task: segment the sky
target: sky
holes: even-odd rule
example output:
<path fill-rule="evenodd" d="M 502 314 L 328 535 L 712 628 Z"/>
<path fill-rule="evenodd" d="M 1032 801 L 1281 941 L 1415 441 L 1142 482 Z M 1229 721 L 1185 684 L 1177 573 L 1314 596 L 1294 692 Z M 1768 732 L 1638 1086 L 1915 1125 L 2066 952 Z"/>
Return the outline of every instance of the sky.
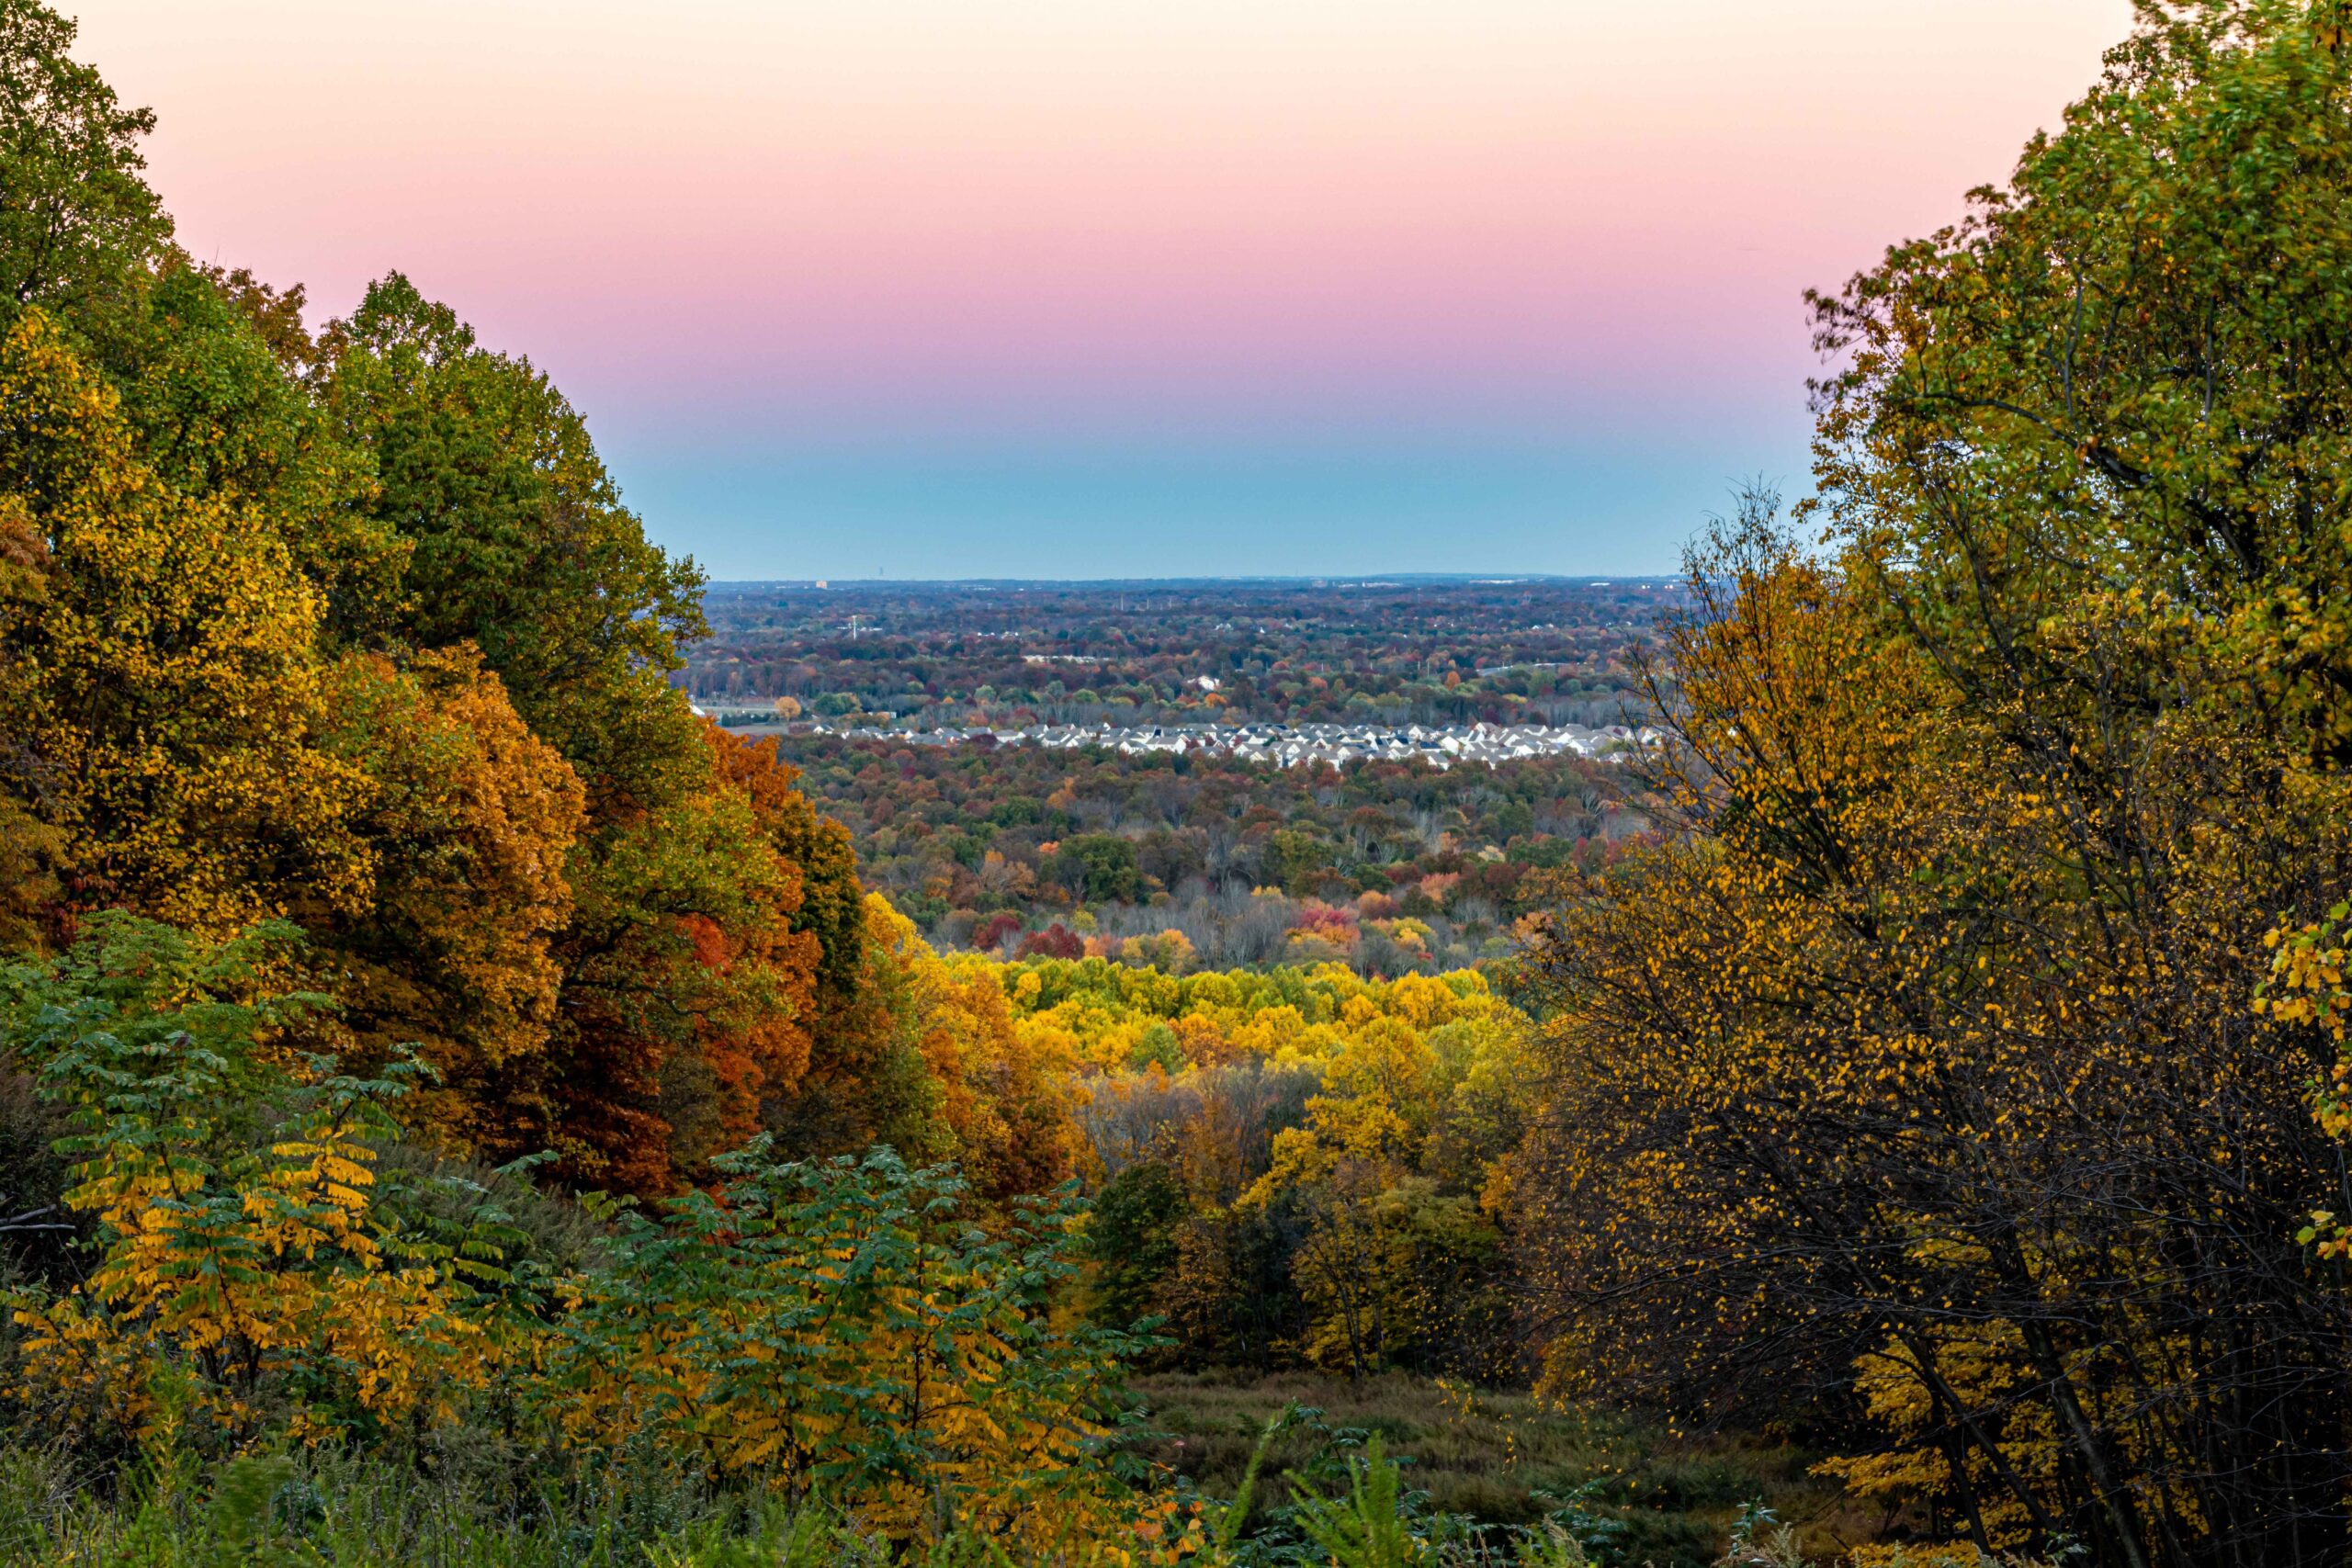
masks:
<path fill-rule="evenodd" d="M 460 311 L 490 346 L 530 356 L 571 397 L 649 533 L 723 579 L 1345 575 L 1403 571 L 1658 573 L 1744 479 L 1808 488 L 1806 287 L 1834 288 L 1895 242 L 1957 220 L 1967 188 L 2003 178 L 2036 128 L 2053 128 L 2129 27 L 2130 0 L 59 0 L 83 25 L 79 52 L 159 118 L 149 170 L 195 254 L 309 288 L 315 318 L 348 310 L 370 279 L 396 267 Z"/>

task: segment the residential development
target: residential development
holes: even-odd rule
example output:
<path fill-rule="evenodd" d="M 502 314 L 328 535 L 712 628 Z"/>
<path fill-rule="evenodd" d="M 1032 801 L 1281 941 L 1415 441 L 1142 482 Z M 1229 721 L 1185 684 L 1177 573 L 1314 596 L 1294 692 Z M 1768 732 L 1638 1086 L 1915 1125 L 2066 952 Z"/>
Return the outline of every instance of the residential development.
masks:
<path fill-rule="evenodd" d="M 1461 761 L 1490 765 L 1516 759 L 1565 754 L 1612 761 L 1659 741 L 1662 733 L 1651 727 L 1504 726 L 1482 722 L 1457 727 L 1315 724 L 1164 725 L 1136 726 L 1064 724 L 1003 728 L 891 728 L 875 725 L 815 721 L 786 726 L 791 734 L 820 734 L 933 746 L 984 742 L 1068 750 L 1098 748 L 1126 754 L 1194 752 L 1288 767 L 1324 762 L 1421 760 L 1444 770 Z"/>

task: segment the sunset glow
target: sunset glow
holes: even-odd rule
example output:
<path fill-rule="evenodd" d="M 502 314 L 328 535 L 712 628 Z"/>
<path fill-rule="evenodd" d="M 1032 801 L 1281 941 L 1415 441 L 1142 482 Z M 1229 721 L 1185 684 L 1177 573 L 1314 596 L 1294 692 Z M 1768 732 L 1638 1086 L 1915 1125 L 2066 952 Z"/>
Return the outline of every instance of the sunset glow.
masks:
<path fill-rule="evenodd" d="M 86 0 L 81 47 L 129 99 L 158 109 L 151 171 L 192 252 L 307 286 L 322 313 L 348 310 L 368 278 L 397 266 L 473 321 L 488 343 L 531 353 L 580 404 L 653 534 L 727 576 L 1113 574 L 1434 570 L 1657 571 L 1740 475 L 1805 482 L 1806 286 L 1832 286 L 1895 240 L 1956 220 L 1967 187 L 2003 177 L 2033 129 L 2051 125 L 2130 24 L 2126 0 L 1695 0 L 1668 9 L 1574 0 L 689 0 L 674 5 L 435 0 Z"/>

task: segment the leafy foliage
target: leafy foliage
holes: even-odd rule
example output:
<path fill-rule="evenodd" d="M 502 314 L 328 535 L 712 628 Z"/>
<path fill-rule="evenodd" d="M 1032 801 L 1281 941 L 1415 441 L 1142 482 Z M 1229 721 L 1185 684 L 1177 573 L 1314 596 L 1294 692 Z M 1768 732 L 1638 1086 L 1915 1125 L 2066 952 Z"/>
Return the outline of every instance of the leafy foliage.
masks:
<path fill-rule="evenodd" d="M 235 1455 L 266 1440 L 418 1448 L 453 1427 L 521 1418 L 584 1454 L 654 1451 L 690 1473 L 751 1478 L 793 1500 L 819 1496 L 887 1540 L 944 1540 L 960 1529 L 1046 1551 L 1125 1539 L 1164 1558 L 1191 1527 L 1176 1500 L 1131 1490 L 1139 1470 L 1105 1455 L 1125 1414 L 1114 1393 L 1125 1337 L 1053 1319 L 1053 1291 L 1076 1269 L 1068 1201 L 1034 1203 L 993 1236 L 956 1215 L 962 1185 L 945 1171 L 909 1172 L 888 1151 L 815 1165 L 774 1163 L 759 1143 L 716 1163 L 725 1186 L 667 1201 L 657 1219 L 605 1199 L 613 1235 L 584 1267 L 559 1273 L 530 1258 L 512 1217 L 485 1189 L 456 1177 L 378 1178 L 405 1066 L 380 1079 L 354 1079 L 318 1056 L 283 1056 L 271 1043 L 324 998 L 245 998 L 284 931 L 205 949 L 167 928 L 109 917 L 63 959 L 8 973 L 7 1044 L 74 1113 L 71 1204 L 96 1220 L 97 1263 L 64 1290 L 21 1287 L 9 1299 L 23 1362 L 8 1390 L 21 1424 L 46 1427 L 85 1450 Z"/>
<path fill-rule="evenodd" d="M 21 312 L 0 343 L 0 392 L 12 412 L 0 435 L 0 505 L 31 558 L 0 606 L 0 698 L 9 705 L 0 728 L 15 739 L 17 807 L 59 837 L 51 853 L 92 904 L 121 900 L 217 934 L 283 909 L 298 884 L 337 912 L 362 907 L 371 888 L 375 857 L 353 820 L 367 795 L 363 774 L 323 745 L 326 690 L 317 643 L 322 604 L 263 511 L 231 497 L 185 494 L 144 461 L 120 395 L 75 352 L 55 322 L 37 308 Z"/>
<path fill-rule="evenodd" d="M 451 308 L 427 299 L 397 272 L 372 286 L 356 312 L 326 333 L 322 402 L 347 440 L 369 452 L 378 479 L 373 512 L 412 544 L 403 604 L 388 633 L 409 647 L 478 646 L 535 730 L 549 739 L 589 780 L 601 817 L 627 804 L 658 807 L 693 777 L 692 722 L 661 677 L 678 663 L 677 642 L 703 629 L 696 598 L 702 577 L 690 561 L 672 561 L 646 540 L 589 441 L 582 419 L 531 364 L 481 348 Z"/>
<path fill-rule="evenodd" d="M 1511 1178 L 1541 1235 L 1555 1386 L 1644 1393 L 1685 1412 L 1824 1423 L 1849 1450 L 1831 1472 L 1971 1548 L 2053 1553 L 2071 1541 L 2120 1564 L 2291 1560 L 2341 1529 L 2347 1314 L 2339 1280 L 2295 1235 L 2339 1181 L 2311 1084 L 2335 1053 L 2328 909 L 2346 882 L 2343 677 L 2347 164 L 2352 148 L 2344 60 L 2315 39 L 2306 6 L 2258 1 L 2150 7 L 2096 88 L 1956 227 L 1904 246 L 1816 309 L 1832 370 L 1819 387 L 1817 544 L 1783 535 L 1760 499 L 1693 557 L 1691 613 L 1669 634 L 1678 744 L 1657 784 L 1674 834 L 1606 874 L 1562 878 L 1532 968 L 1548 1020 L 1552 1122 Z"/>
<path fill-rule="evenodd" d="M 170 221 L 139 175 L 145 164 L 137 141 L 153 128 L 153 111 L 125 108 L 95 70 L 70 58 L 76 25 L 33 0 L 8 0 L 0 8 L 0 108 L 9 133 L 0 144 L 0 299 L 12 307 L 36 305 L 74 313 L 96 308 L 171 231 Z"/>
<path fill-rule="evenodd" d="M 501 1279 L 491 1242 L 470 1233 L 447 1247 L 416 1244 L 370 1203 L 376 1140 L 392 1130 L 384 1104 L 401 1091 L 400 1078 L 354 1079 L 316 1056 L 280 1065 L 260 1048 L 262 1032 L 281 1031 L 322 997 L 242 1000 L 267 962 L 271 932 L 207 950 L 166 928 L 112 918 L 93 921 L 93 938 L 52 965 L 20 967 L 8 974 L 11 1053 L 37 1066 L 46 1096 L 74 1108 L 68 1204 L 96 1219 L 99 1259 L 87 1277 L 64 1293 L 23 1291 L 12 1303 L 29 1379 L 16 1393 L 43 1416 L 128 1447 L 194 1420 L 233 1447 L 270 1423 L 266 1403 L 298 1387 L 323 1396 L 300 1414 L 301 1424 L 400 1421 L 423 1409 L 449 1410 L 450 1387 L 471 1376 L 478 1327 L 460 1310 L 480 1285 Z"/>

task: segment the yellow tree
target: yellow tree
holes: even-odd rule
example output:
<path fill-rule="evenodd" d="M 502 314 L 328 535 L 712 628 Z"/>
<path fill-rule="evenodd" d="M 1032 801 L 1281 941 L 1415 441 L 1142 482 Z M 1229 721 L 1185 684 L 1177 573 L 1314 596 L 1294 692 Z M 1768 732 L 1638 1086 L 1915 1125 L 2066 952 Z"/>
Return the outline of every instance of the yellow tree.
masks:
<path fill-rule="evenodd" d="M 354 822 L 370 790 L 363 771 L 325 746 L 325 672 L 317 650 L 322 603 L 268 516 L 236 495 L 183 496 L 142 461 L 118 396 L 39 310 L 27 310 L 0 339 L 0 491 L 17 557 L 39 556 L 0 599 L 0 726 L 11 738 L 18 806 L 63 838 L 57 863 L 75 903 L 124 902 L 214 934 L 286 909 L 299 893 L 339 912 L 364 908 L 372 888 L 376 857 Z"/>

